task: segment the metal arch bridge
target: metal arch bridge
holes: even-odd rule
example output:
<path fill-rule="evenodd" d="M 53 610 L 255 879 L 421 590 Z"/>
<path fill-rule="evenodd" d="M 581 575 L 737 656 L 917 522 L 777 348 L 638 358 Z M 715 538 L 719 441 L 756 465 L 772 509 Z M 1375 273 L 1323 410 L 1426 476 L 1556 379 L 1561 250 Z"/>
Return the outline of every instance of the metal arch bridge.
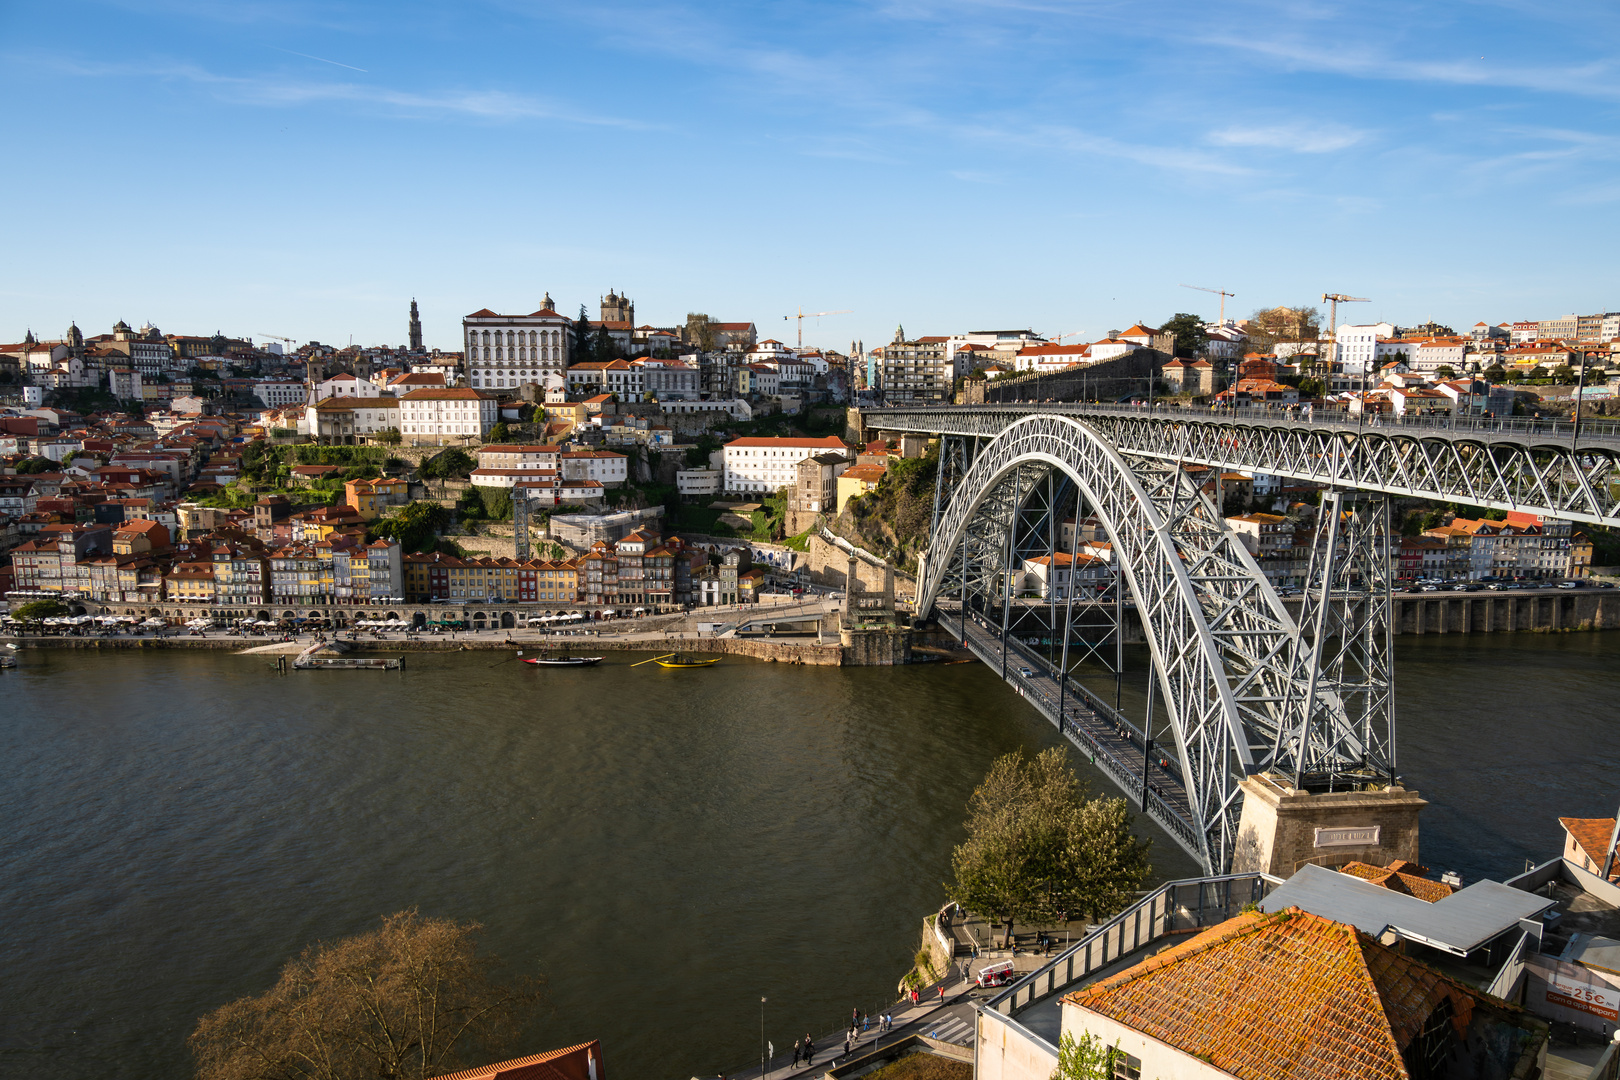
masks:
<path fill-rule="evenodd" d="M 919 575 L 917 613 L 936 616 L 1020 689 L 1210 872 L 1225 872 L 1238 846 L 1243 776 L 1275 770 L 1310 791 L 1382 785 L 1396 778 L 1390 611 L 1390 528 L 1384 494 L 1403 494 L 1620 525 L 1615 489 L 1620 437 L 1606 430 L 1532 430 L 1503 423 L 1489 429 L 1308 423 L 1277 416 L 1075 405 L 870 410 L 863 415 L 869 430 L 937 434 L 943 440 L 930 546 Z M 1189 473 L 1190 465 L 1249 469 L 1326 486 L 1299 617 L 1288 612 L 1254 559 Z M 1152 660 L 1146 716 L 1140 726 L 1078 683 L 1073 674 L 1087 660 L 1121 670 L 1120 629 L 1127 602 L 1135 606 Z M 1023 595 L 1024 567 L 1044 556 L 1055 579 L 1065 516 L 1074 515 L 1069 584 L 1033 602 Z M 1081 522 L 1089 512 L 1105 533 L 1117 572 L 1093 584 L 1080 581 Z"/>

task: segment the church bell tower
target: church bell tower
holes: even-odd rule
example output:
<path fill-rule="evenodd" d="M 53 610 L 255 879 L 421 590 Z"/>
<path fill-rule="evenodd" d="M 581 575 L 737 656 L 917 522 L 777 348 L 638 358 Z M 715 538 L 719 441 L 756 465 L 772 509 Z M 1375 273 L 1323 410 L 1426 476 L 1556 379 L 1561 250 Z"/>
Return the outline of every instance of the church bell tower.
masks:
<path fill-rule="evenodd" d="M 409 349 L 413 352 L 419 352 L 423 350 L 422 330 L 417 301 L 413 298 L 411 302 L 408 330 Z"/>

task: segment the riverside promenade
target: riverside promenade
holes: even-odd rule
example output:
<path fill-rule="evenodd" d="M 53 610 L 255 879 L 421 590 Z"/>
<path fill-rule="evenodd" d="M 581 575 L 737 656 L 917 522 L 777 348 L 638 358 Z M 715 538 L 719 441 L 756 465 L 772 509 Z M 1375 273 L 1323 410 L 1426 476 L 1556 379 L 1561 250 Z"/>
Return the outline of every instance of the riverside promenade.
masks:
<path fill-rule="evenodd" d="M 842 663 L 842 651 L 836 633 L 761 634 L 740 632 L 737 628 L 835 614 L 840 606 L 835 600 L 771 608 L 758 607 L 700 608 L 683 616 L 582 624 L 561 631 L 526 627 L 449 630 L 326 630 L 318 632 L 326 641 L 342 641 L 358 652 L 561 651 L 580 653 L 615 651 L 665 651 L 748 656 L 763 660 L 832 667 Z M 316 642 L 317 632 L 309 630 L 246 636 L 220 627 L 198 632 L 171 626 L 155 633 L 35 633 L 0 635 L 0 642 L 14 643 L 18 649 L 131 650 L 170 649 L 238 652 L 246 654 L 297 654 Z M 733 626 L 723 633 L 693 629 L 698 620 Z"/>
<path fill-rule="evenodd" d="M 854 1039 L 848 1056 L 844 1055 L 844 1030 L 814 1035 L 815 1056 L 812 1063 L 795 1067 L 792 1061 L 792 1040 L 777 1046 L 775 1056 L 763 1070 L 757 1060 L 743 1067 L 693 1080 L 721 1077 L 727 1080 L 785 1080 L 792 1077 L 824 1077 L 834 1072 L 860 1071 L 864 1065 L 874 1064 L 898 1043 L 916 1037 L 945 1056 L 971 1064 L 976 1019 L 972 1002 L 975 996 L 986 996 L 994 991 L 976 991 L 971 979 L 984 964 L 996 962 L 992 957 L 971 960 L 959 959 L 949 977 L 920 991 L 918 1005 L 912 1005 L 909 997 L 869 1011 L 870 1026 Z M 892 1030 L 881 1032 L 879 1018 L 886 1012 L 894 1018 Z"/>

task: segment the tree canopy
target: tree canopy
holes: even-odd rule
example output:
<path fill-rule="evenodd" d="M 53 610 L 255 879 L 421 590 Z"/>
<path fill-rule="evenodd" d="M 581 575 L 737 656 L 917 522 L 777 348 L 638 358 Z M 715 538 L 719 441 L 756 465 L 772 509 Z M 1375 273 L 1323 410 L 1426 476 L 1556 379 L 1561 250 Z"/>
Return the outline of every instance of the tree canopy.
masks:
<path fill-rule="evenodd" d="M 45 619 L 70 615 L 70 609 L 59 601 L 51 599 L 40 599 L 21 605 L 11 614 L 14 619 L 21 622 L 36 622 Z"/>
<path fill-rule="evenodd" d="M 1202 321 L 1197 315 L 1179 312 L 1159 328 L 1160 332 L 1173 333 L 1175 338 L 1174 348 L 1177 357 L 1194 357 L 1201 353 L 1208 341 L 1208 335 L 1204 328 Z"/>
<path fill-rule="evenodd" d="M 200 1080 L 409 1080 L 440 1075 L 495 1058 L 544 999 L 544 979 L 526 976 L 504 985 L 493 979 L 498 959 L 479 954 L 475 938 L 479 925 L 425 917 L 412 910 L 384 917 L 381 927 L 366 934 L 311 946 L 284 967 L 276 985 L 266 993 L 233 1001 L 202 1017 L 189 1040 Z"/>
<path fill-rule="evenodd" d="M 998 758 L 969 800 L 965 840 L 952 855 L 954 881 L 946 884 L 947 893 L 962 906 L 1006 922 L 1009 934 L 1015 921 L 1054 920 L 1061 912 L 1099 917 L 1117 911 L 1129 901 L 1149 873 L 1148 844 L 1130 833 L 1131 819 L 1124 799 L 1092 799 L 1068 764 L 1064 750 L 1054 746 L 1028 761 L 1021 751 Z"/>
<path fill-rule="evenodd" d="M 381 537 L 397 540 L 403 551 L 409 553 L 433 551 L 437 544 L 437 533 L 450 523 L 450 511 L 436 502 L 416 501 L 407 505 L 396 514 L 373 522 L 369 530 L 371 540 Z"/>

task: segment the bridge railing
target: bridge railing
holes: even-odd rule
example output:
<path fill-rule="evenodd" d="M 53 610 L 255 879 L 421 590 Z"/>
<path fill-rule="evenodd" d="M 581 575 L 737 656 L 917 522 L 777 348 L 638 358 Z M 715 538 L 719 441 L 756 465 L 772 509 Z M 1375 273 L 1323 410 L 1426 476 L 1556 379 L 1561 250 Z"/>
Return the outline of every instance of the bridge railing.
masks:
<path fill-rule="evenodd" d="M 1090 755 L 1090 761 L 1108 775 L 1122 791 L 1141 806 L 1144 812 L 1195 855 L 1200 849 L 1200 837 L 1191 823 L 1153 788 L 1145 785 L 1142 773 L 1117 756 L 1112 747 L 1066 716 L 1053 716 L 1044 699 L 1025 697 L 1057 726 L 1061 734 Z M 1094 710 L 1102 720 L 1121 729 L 1122 736 L 1140 745 L 1143 741 L 1142 731 L 1096 694 L 1071 677 L 1067 681 L 1068 691 L 1081 703 Z M 1056 674 L 1046 660 L 1009 635 L 1011 652 L 1027 662 L 1039 665 L 1056 679 Z M 936 614 L 948 630 L 960 617 L 959 613 L 941 610 Z M 981 628 L 985 634 L 993 633 L 986 628 Z M 969 634 L 970 645 L 976 640 Z M 990 657 L 980 657 L 989 663 Z"/>
<path fill-rule="evenodd" d="M 1170 934 L 1205 928 L 1226 921 L 1264 899 L 1283 880 L 1264 873 L 1250 873 L 1171 881 L 1153 890 L 1137 903 L 1096 927 L 1077 943 L 983 1004 L 988 1011 L 1010 1016 L 1030 1004 L 1083 981 L 1128 955 Z"/>
<path fill-rule="evenodd" d="M 881 411 L 923 411 L 930 408 L 948 408 L 954 411 L 1050 410 L 1070 414 L 1093 413 L 1185 419 L 1202 422 L 1225 420 L 1295 426 L 1304 425 L 1338 430 L 1376 433 L 1405 432 L 1551 439 L 1556 442 L 1573 441 L 1576 433 L 1573 421 L 1522 417 L 1499 417 L 1408 414 L 1353 416 L 1340 411 L 1305 410 L 1295 405 L 1200 407 L 1175 403 L 1152 404 L 1061 402 L 1008 402 L 969 406 L 897 407 Z M 1600 418 L 1582 419 L 1579 428 L 1580 441 L 1620 442 L 1620 421 Z"/>

